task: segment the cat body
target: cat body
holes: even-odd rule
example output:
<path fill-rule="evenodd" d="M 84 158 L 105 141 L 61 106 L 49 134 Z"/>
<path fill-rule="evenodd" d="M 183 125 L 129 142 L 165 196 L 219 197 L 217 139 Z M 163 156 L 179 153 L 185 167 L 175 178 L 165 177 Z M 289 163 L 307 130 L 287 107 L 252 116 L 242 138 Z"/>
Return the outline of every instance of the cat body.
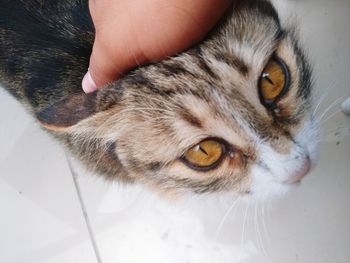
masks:
<path fill-rule="evenodd" d="M 283 193 L 304 176 L 315 161 L 317 129 L 312 115 L 311 92 L 311 71 L 305 56 L 297 41 L 295 30 L 282 24 L 274 7 L 269 1 L 247 0 L 236 1 L 206 39 L 191 49 L 162 61 L 137 68 L 97 92 L 87 95 L 82 92 L 81 80 L 88 66 L 94 35 L 92 22 L 89 15 L 87 1 L 72 0 L 48 1 L 31 0 L 27 1 L 3 1 L 0 11 L 0 83 L 27 108 L 53 136 L 65 144 L 87 167 L 109 179 L 116 179 L 127 182 L 138 181 L 161 192 L 176 193 L 192 192 L 197 193 L 231 191 L 258 196 L 266 196 Z M 276 86 L 277 81 L 270 81 L 268 72 L 283 83 L 277 97 L 266 99 L 263 87 L 267 87 L 267 95 L 275 94 L 268 85 Z M 199 165 L 212 151 L 216 160 L 208 165 Z M 201 146 L 208 147 L 209 152 L 197 153 Z"/>

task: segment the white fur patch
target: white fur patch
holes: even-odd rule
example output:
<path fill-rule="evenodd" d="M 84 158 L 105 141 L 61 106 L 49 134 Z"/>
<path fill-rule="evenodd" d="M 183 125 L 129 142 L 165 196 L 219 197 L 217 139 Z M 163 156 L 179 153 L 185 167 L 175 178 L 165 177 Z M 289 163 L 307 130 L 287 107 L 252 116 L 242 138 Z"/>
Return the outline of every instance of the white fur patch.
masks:
<path fill-rule="evenodd" d="M 288 178 L 301 169 L 303 165 L 303 160 L 308 157 L 311 162 L 311 167 L 317 162 L 318 144 L 318 132 L 316 124 L 312 119 L 308 119 L 300 129 L 295 138 L 295 142 L 288 154 L 281 154 L 272 149 L 268 144 L 264 143 L 259 144 L 258 148 L 258 159 L 257 164 L 254 164 L 252 168 L 251 173 L 253 180 L 251 190 L 252 194 L 257 198 L 266 198 L 270 196 L 281 195 L 285 194 L 293 185 L 291 185 L 283 182 L 289 179 Z"/>

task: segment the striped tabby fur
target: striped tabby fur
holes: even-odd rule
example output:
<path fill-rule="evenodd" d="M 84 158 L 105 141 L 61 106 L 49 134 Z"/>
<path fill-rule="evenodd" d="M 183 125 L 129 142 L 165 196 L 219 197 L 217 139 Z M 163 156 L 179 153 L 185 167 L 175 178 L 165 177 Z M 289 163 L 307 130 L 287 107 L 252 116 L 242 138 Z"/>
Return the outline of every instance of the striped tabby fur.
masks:
<path fill-rule="evenodd" d="M 182 53 L 161 62 L 139 67 L 93 94 L 85 95 L 81 89 L 81 80 L 87 68 L 94 35 L 86 1 L 76 0 L 43 1 L 38 0 L 3 0 L 0 9 L 0 79 L 3 86 L 27 107 L 46 129 L 62 142 L 89 168 L 109 179 L 116 179 L 128 182 L 141 182 L 158 191 L 169 193 L 193 192 L 198 193 L 228 191 L 259 196 L 282 193 L 290 187 L 285 181 L 302 166 L 302 159 L 309 158 L 314 162 L 316 149 L 316 130 L 311 111 L 311 71 L 305 56 L 298 43 L 294 28 L 282 25 L 272 3 L 262 0 L 237 0 L 217 26 L 202 43 Z M 288 92 L 278 103 L 278 111 L 272 113 L 261 104 L 257 88 L 257 82 L 267 62 L 274 55 L 281 57 L 288 65 L 291 75 L 291 84 Z M 184 165 L 179 159 L 186 150 L 206 137 L 217 137 L 225 140 L 236 149 L 236 155 L 226 158 L 220 166 L 208 172 L 195 171 Z"/>

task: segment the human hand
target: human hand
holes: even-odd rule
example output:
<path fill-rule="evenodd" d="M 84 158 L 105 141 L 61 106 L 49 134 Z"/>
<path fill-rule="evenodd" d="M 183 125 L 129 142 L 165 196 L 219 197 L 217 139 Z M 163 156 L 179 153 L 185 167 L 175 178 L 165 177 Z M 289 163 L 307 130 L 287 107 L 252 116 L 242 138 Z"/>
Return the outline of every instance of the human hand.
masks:
<path fill-rule="evenodd" d="M 161 60 L 167 56 L 175 54 L 184 50 L 202 39 L 216 23 L 230 4 L 232 0 L 179 0 L 175 1 L 163 0 L 89 0 L 90 11 L 95 27 L 96 34 L 88 72 L 82 81 L 83 91 L 89 93 L 121 76 L 126 71 L 136 66 L 147 62 Z"/>

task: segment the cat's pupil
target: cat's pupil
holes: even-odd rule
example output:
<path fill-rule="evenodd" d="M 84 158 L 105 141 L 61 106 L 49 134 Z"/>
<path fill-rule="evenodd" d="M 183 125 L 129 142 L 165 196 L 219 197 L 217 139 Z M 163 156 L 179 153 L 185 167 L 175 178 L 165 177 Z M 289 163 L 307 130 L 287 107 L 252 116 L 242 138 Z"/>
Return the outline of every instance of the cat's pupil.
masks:
<path fill-rule="evenodd" d="M 190 168 L 203 170 L 208 170 L 212 169 L 214 165 L 218 164 L 222 158 L 224 154 L 223 145 L 219 142 L 215 140 L 208 139 L 201 142 L 187 151 L 184 155 L 183 158 L 184 161 Z"/>
<path fill-rule="evenodd" d="M 273 58 L 267 64 L 261 75 L 259 83 L 259 90 L 261 98 L 263 104 L 268 106 L 272 104 L 284 94 L 288 88 L 288 69 L 284 62 L 281 59 Z"/>

